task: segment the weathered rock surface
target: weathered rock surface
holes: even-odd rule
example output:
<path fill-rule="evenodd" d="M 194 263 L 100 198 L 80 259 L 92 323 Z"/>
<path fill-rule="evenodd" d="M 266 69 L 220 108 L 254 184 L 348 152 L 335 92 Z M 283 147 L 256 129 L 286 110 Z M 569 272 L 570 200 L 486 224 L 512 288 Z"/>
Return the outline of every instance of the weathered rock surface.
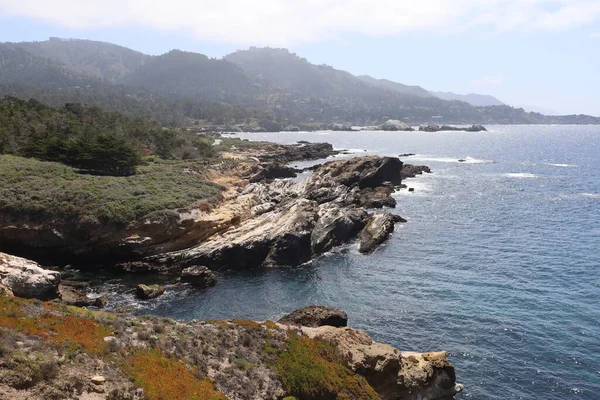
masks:
<path fill-rule="evenodd" d="M 429 167 L 425 166 L 421 166 L 408 164 L 404 164 L 402 171 L 402 179 L 411 178 L 413 178 L 424 173 L 431 173 L 431 171 Z"/>
<path fill-rule="evenodd" d="M 389 235 L 394 231 L 395 222 L 406 222 L 405 220 L 398 216 L 388 213 L 379 213 L 373 215 L 359 234 L 359 252 L 364 253 L 368 253 L 372 252 L 381 244 L 388 239 Z"/>
<path fill-rule="evenodd" d="M 247 180 L 251 183 L 254 183 L 266 180 L 271 180 L 279 178 L 289 178 L 296 177 L 296 171 L 295 169 L 279 163 L 262 163 L 257 165 L 250 171 L 250 175 Z"/>
<path fill-rule="evenodd" d="M 317 327 L 324 326 L 343 327 L 347 326 L 348 317 L 346 313 L 338 309 L 321 306 L 312 305 L 304 308 L 299 309 L 281 318 L 278 322 L 284 324 L 295 325 L 307 327 Z"/>
<path fill-rule="evenodd" d="M 207 267 L 201 266 L 192 266 L 184 269 L 181 274 L 181 282 L 188 283 L 193 286 L 199 288 L 204 288 L 211 287 L 216 285 L 218 281 L 216 274 L 208 269 Z"/>
<path fill-rule="evenodd" d="M 302 332 L 309 337 L 324 340 L 335 344 L 339 352 L 346 361 L 349 368 L 364 377 L 383 400 L 416 400 L 450 398 L 460 391 L 462 386 L 456 384 L 455 370 L 453 364 L 448 361 L 446 352 L 428 353 L 402 352 L 388 345 L 375 342 L 364 332 L 346 327 L 338 328 L 326 326 L 316 328 L 302 327 Z"/>
<path fill-rule="evenodd" d="M 33 261 L 3 253 L 0 253 L 0 283 L 8 288 L 15 296 L 27 298 L 46 299 L 51 299 L 57 297 L 58 293 L 58 286 L 61 279 L 61 273 L 44 269 Z"/>
<path fill-rule="evenodd" d="M 5 285 L 1 283 L 0 284 L 0 297 L 4 296 L 5 297 L 14 297 L 12 290 Z"/>
<path fill-rule="evenodd" d="M 151 285 L 139 284 L 136 288 L 136 296 L 140 299 L 145 300 L 154 299 L 163 295 L 165 291 L 165 287 L 162 285 Z"/>
<path fill-rule="evenodd" d="M 378 127 L 378 130 L 389 131 L 414 131 L 412 130 L 414 129 L 404 122 L 399 120 L 388 120 L 383 124 Z"/>
<path fill-rule="evenodd" d="M 250 217 L 192 248 L 147 258 L 147 262 L 161 265 L 165 268 L 174 270 L 197 265 L 206 265 L 212 268 L 251 268 L 260 266 L 299 265 L 335 247 L 354 239 L 370 219 L 370 215 L 364 208 L 394 207 L 396 203 L 391 194 L 401 182 L 402 164 L 396 157 L 358 157 L 348 160 L 325 163 L 303 182 L 280 181 L 255 183 L 248 186 L 232 200 L 247 205 Z M 387 238 L 376 234 L 370 242 L 371 249 Z"/>
<path fill-rule="evenodd" d="M 87 295 L 89 291 L 89 284 L 90 283 L 64 280 L 58 286 L 60 300 L 62 303 L 73 306 L 82 307 L 89 307 L 91 306 L 101 308 L 105 306 L 107 301 L 106 296 L 101 296 L 92 298 Z"/>
<path fill-rule="evenodd" d="M 273 145 L 266 148 L 257 156 L 262 161 L 266 161 L 273 160 L 282 163 L 286 163 L 294 161 L 299 161 L 323 159 L 335 154 L 337 154 L 332 145 L 328 143 L 296 143 L 298 144 L 286 145 Z"/>
<path fill-rule="evenodd" d="M 423 124 L 419 126 L 419 131 L 432 132 L 436 132 L 440 130 L 440 126 L 433 124 Z"/>

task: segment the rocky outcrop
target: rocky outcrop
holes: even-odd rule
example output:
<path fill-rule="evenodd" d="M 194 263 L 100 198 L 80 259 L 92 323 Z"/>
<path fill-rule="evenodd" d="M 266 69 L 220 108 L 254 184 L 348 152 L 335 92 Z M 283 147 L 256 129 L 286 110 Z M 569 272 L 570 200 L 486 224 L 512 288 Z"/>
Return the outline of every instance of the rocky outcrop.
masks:
<path fill-rule="evenodd" d="M 359 252 L 364 253 L 368 253 L 372 252 L 381 244 L 387 240 L 389 236 L 394 230 L 395 223 L 400 222 L 407 222 L 403 218 L 389 213 L 377 213 L 379 214 L 372 215 L 359 235 Z"/>
<path fill-rule="evenodd" d="M 59 298 L 61 303 L 73 306 L 82 307 L 96 307 L 101 308 L 105 306 L 107 302 L 106 296 L 98 296 L 92 297 L 88 296 L 90 286 L 88 282 L 83 282 L 63 280 L 59 285 L 58 289 L 59 291 Z"/>
<path fill-rule="evenodd" d="M 432 173 L 431 169 L 427 166 L 421 166 L 408 164 L 404 164 L 402 171 L 402 179 L 413 178 L 424 173 Z"/>
<path fill-rule="evenodd" d="M 440 130 L 440 126 L 439 125 L 431 124 L 423 124 L 419 126 L 419 131 L 432 132 L 437 132 Z"/>
<path fill-rule="evenodd" d="M 155 299 L 155 298 L 159 297 L 165 293 L 165 286 L 156 284 L 155 285 L 151 285 L 139 284 L 136 288 L 136 297 L 143 300 Z"/>
<path fill-rule="evenodd" d="M 460 127 L 445 125 L 440 126 L 433 124 L 423 124 L 419 126 L 419 131 L 431 132 L 448 131 L 458 131 L 471 132 L 475 132 L 488 131 L 483 125 L 473 125 L 469 127 Z"/>
<path fill-rule="evenodd" d="M 46 299 L 56 298 L 58 295 L 58 286 L 62 276 L 59 272 L 51 271 L 41 268 L 38 264 L 33 261 L 22 258 L 9 255 L 5 253 L 0 253 L 0 283 L 8 288 L 15 296 L 27 298 Z"/>
<path fill-rule="evenodd" d="M 402 352 L 390 346 L 373 341 L 365 332 L 345 327 L 322 326 L 316 327 L 300 326 L 296 323 L 318 325 L 328 321 L 341 325 L 346 323 L 346 314 L 338 310 L 315 306 L 292 313 L 294 324 L 242 320 L 222 321 L 206 320 L 178 321 L 156 316 L 141 317 L 125 314 L 112 314 L 63 308 L 39 302 L 0 298 L 3 339 L 0 357 L 0 399 L 140 399 L 150 394 L 157 394 L 153 398 L 186 398 L 249 400 L 278 399 L 351 399 L 415 400 L 450 398 L 462 387 L 456 383 L 454 366 L 449 362 L 445 352 L 427 353 Z M 62 329 L 66 320 L 78 329 Z M 92 347 L 101 351 L 85 351 Z M 161 366 L 159 374 L 153 366 Z M 41 326 L 46 334 L 40 335 Z"/>
<path fill-rule="evenodd" d="M 204 288 L 211 287 L 216 285 L 218 281 L 216 274 L 208 269 L 207 267 L 201 266 L 192 266 L 184 269 L 181 274 L 181 279 L 180 279 L 182 283 L 188 283 L 192 286 L 199 288 Z"/>
<path fill-rule="evenodd" d="M 328 143 L 296 143 L 298 144 L 284 145 L 273 145 L 267 146 L 255 155 L 262 161 L 276 161 L 282 163 L 287 163 L 295 161 L 301 161 L 323 159 L 338 153 L 338 152 L 334 150 L 332 145 Z"/>
<path fill-rule="evenodd" d="M 338 309 L 321 306 L 312 305 L 304 308 L 299 309 L 281 318 L 278 322 L 282 324 L 309 327 L 331 326 L 336 327 L 343 327 L 347 326 L 348 317 L 346 313 Z"/>
<path fill-rule="evenodd" d="M 255 183 L 248 186 L 234 197 L 232 201 L 246 204 L 251 217 L 189 249 L 146 258 L 146 262 L 160 265 L 167 269 L 178 270 L 191 266 L 205 265 L 211 268 L 251 268 L 260 266 L 299 265 L 335 247 L 354 239 L 370 219 L 370 215 L 364 208 L 395 206 L 395 200 L 391 197 L 392 191 L 401 183 L 402 163 L 395 157 L 358 157 L 348 160 L 325 163 L 302 182 L 280 181 Z M 372 249 L 386 239 L 380 235 L 374 235 L 370 245 Z"/>
<path fill-rule="evenodd" d="M 263 163 L 255 165 L 250 171 L 250 173 L 247 179 L 251 183 L 262 182 L 260 181 L 271 180 L 281 178 L 291 178 L 296 177 L 296 171 L 295 169 L 282 164 L 273 162 L 274 163 Z"/>
<path fill-rule="evenodd" d="M 388 345 L 375 342 L 364 332 L 346 327 L 338 328 L 327 326 L 314 328 L 306 327 L 301 328 L 302 332 L 309 337 L 323 340 L 334 344 L 350 369 L 363 376 L 383 400 L 414 400 L 450 398 L 462 389 L 461 385 L 456 384 L 455 370 L 453 364 L 447 360 L 447 352 L 429 353 L 402 352 Z"/>
<path fill-rule="evenodd" d="M 412 130 L 414 129 L 404 122 L 399 120 L 392 120 L 390 119 L 378 127 L 377 130 L 388 131 L 414 131 Z"/>

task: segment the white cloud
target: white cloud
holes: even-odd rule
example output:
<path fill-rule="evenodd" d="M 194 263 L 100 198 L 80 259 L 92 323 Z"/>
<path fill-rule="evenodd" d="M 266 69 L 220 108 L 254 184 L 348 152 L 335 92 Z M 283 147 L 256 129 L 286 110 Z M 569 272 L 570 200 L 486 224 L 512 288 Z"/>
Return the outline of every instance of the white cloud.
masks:
<path fill-rule="evenodd" d="M 600 19 L 600 1 L 595 0 L 373 0 L 369 2 L 362 0 L 222 0 L 215 1 L 177 0 L 0 0 L 0 16 L 19 16 L 37 19 L 74 29 L 89 29 L 119 26 L 141 26 L 164 30 L 186 31 L 203 40 L 241 44 L 274 45 L 329 40 L 341 37 L 346 33 L 374 36 L 390 36 L 417 31 L 436 34 L 448 34 L 477 28 L 495 32 L 529 32 L 539 30 L 565 30 L 591 24 Z"/>
<path fill-rule="evenodd" d="M 475 87 L 476 88 L 486 88 L 492 86 L 496 86 L 500 85 L 504 83 L 504 78 L 500 76 L 488 76 L 479 79 L 475 79 L 471 82 L 471 86 Z"/>

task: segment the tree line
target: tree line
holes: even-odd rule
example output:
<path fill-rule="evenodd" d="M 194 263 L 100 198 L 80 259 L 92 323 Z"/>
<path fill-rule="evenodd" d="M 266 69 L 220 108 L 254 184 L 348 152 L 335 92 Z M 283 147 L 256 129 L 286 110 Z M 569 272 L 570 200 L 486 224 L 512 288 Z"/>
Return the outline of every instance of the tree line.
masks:
<path fill-rule="evenodd" d="M 184 130 L 163 128 L 159 123 L 139 118 L 130 118 L 118 112 L 104 112 L 100 108 L 86 106 L 79 103 L 69 103 L 60 108 L 51 108 L 34 99 L 26 101 L 10 96 L 6 96 L 0 100 L 0 154 L 10 154 L 63 163 L 91 173 L 110 175 L 130 175 L 135 173 L 135 167 L 141 163 L 144 155 L 156 155 L 165 159 L 179 158 L 184 159 L 215 156 L 211 144 Z"/>

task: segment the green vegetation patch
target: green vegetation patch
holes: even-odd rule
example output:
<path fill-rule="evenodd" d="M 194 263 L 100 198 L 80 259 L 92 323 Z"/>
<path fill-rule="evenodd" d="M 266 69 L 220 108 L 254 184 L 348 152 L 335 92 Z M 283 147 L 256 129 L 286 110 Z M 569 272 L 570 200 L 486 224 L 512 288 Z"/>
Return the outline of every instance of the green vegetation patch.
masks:
<path fill-rule="evenodd" d="M 200 400 L 227 400 L 226 396 L 216 390 L 212 382 L 206 378 L 198 379 L 188 368 L 184 362 L 165 356 L 160 350 L 153 349 L 149 350 L 138 350 L 127 360 L 126 364 L 122 369 L 133 381 L 135 385 L 144 389 L 145 397 L 150 400 L 173 399 Z"/>
<path fill-rule="evenodd" d="M 35 218 L 54 218 L 77 221 L 123 224 L 137 219 L 153 211 L 185 207 L 199 201 L 211 202 L 217 199 L 223 188 L 206 180 L 204 176 L 205 167 L 202 161 L 165 161 L 157 158 L 138 168 L 137 174 L 130 176 L 102 176 L 78 173 L 77 169 L 58 163 L 48 162 L 8 155 L 0 155 L 0 213 L 6 214 L 21 218 L 26 215 Z"/>
<path fill-rule="evenodd" d="M 300 400 L 319 399 L 327 400 L 331 399 L 348 400 L 375 400 L 380 398 L 364 378 L 355 374 L 347 368 L 339 358 L 332 344 L 316 339 L 310 339 L 291 331 L 288 336 L 288 340 L 283 351 L 279 353 L 275 362 L 275 368 L 281 379 L 286 392 Z"/>

